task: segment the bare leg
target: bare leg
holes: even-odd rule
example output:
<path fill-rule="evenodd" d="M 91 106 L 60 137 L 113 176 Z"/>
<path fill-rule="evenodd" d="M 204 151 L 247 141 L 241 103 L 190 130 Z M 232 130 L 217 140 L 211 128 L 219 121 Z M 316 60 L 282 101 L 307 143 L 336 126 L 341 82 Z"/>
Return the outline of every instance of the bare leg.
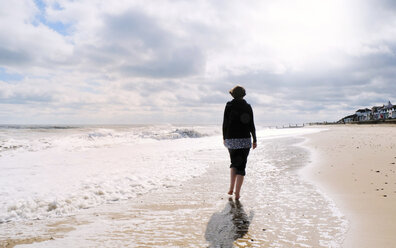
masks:
<path fill-rule="evenodd" d="M 240 197 L 240 191 L 244 180 L 244 176 L 240 175 L 236 175 L 236 183 L 235 194 L 235 198 L 237 201 Z"/>
<path fill-rule="evenodd" d="M 235 168 L 230 168 L 230 186 L 228 194 L 231 195 L 233 194 L 236 178 L 236 173 Z"/>

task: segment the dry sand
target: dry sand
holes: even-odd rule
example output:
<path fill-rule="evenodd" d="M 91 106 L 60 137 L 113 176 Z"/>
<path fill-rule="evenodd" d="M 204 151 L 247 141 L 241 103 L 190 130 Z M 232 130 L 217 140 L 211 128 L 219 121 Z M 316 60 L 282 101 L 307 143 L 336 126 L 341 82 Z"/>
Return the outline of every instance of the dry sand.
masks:
<path fill-rule="evenodd" d="M 305 145 L 313 150 L 313 164 L 304 169 L 305 174 L 322 188 L 335 202 L 349 221 L 350 227 L 343 244 L 344 248 L 355 247 L 379 247 L 384 248 L 396 247 L 396 125 L 344 125 L 342 126 L 326 126 L 328 130 L 320 133 L 308 135 L 309 140 Z"/>

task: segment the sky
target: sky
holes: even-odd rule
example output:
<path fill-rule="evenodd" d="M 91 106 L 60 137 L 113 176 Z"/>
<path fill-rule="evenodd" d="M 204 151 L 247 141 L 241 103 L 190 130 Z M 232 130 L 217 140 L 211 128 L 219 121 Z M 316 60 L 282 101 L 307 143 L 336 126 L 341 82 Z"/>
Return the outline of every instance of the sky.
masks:
<path fill-rule="evenodd" d="M 209 0 L 119 0 L 115 1 L 93 0 L 0 0 L 0 124 L 148 124 L 155 123 L 204 124 L 221 124 L 226 102 L 232 99 L 227 91 L 237 84 L 244 86 L 247 92 L 245 99 L 253 106 L 256 125 L 290 124 L 323 121 L 336 121 L 360 108 L 386 104 L 388 100 L 396 102 L 396 2 L 391 0 L 269 0 L 265 1 Z"/>

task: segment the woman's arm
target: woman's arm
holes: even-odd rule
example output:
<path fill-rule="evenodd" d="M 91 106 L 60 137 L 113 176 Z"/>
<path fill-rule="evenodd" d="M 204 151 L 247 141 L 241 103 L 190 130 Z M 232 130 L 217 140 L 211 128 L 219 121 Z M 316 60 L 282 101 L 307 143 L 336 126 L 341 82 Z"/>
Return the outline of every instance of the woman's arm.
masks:
<path fill-rule="evenodd" d="M 223 140 L 225 140 L 226 132 L 227 134 L 228 122 L 229 122 L 228 117 L 228 104 L 227 104 L 224 111 L 223 123 L 222 128 Z"/>
<path fill-rule="evenodd" d="M 253 139 L 253 148 L 254 150 L 257 146 L 257 142 L 255 126 L 254 121 L 253 111 L 250 105 L 249 106 L 251 118 L 250 125 L 250 131 L 252 135 Z"/>

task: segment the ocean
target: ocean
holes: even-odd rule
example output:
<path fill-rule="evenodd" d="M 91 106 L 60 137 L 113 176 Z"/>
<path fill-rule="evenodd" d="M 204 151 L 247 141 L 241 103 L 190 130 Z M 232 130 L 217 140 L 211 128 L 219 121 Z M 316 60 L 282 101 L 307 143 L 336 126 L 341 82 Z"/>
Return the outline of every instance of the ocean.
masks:
<path fill-rule="evenodd" d="M 175 186 L 180 181 L 187 180 L 202 173 L 205 169 L 205 165 L 197 162 L 193 157 L 202 149 L 208 149 L 216 144 L 213 140 L 214 135 L 219 134 L 218 127 L 205 126 L 199 127 L 177 126 L 166 126 L 14 126 L 4 126 L 0 128 L 0 223 L 28 219 L 41 219 L 72 214 L 80 209 L 90 208 L 111 201 L 117 201 L 126 200 L 159 188 Z M 202 137 L 207 137 L 191 144 L 191 140 L 196 141 Z"/>
<path fill-rule="evenodd" d="M 43 235 L 48 231 L 44 226 L 60 219 L 65 219 L 93 211 L 107 205 L 118 206 L 133 205 L 145 197 L 160 193 L 165 195 L 215 169 L 217 165 L 226 163 L 224 167 L 228 174 L 228 154 L 222 143 L 221 127 L 214 125 L 197 126 L 187 125 L 84 126 L 3 126 L 0 130 L 0 240 L 21 239 Z M 294 226 L 302 226 L 305 231 L 297 235 L 301 245 L 312 236 L 312 232 L 316 233 L 318 247 L 337 247 L 346 231 L 347 224 L 342 215 L 330 200 L 314 186 L 300 177 L 297 171 L 309 162 L 309 151 L 298 145 L 305 140 L 300 135 L 321 131 L 312 128 L 273 129 L 262 128 L 257 131 L 259 146 L 249 157 L 248 168 L 252 174 L 249 188 L 254 190 L 256 196 L 250 196 L 260 202 L 266 202 L 265 209 L 271 208 L 273 214 L 270 219 L 277 225 L 281 235 L 275 230 L 270 239 L 256 236 L 256 241 L 271 243 L 276 247 L 277 242 L 286 242 L 289 236 L 284 233 Z M 51 243 L 44 242 L 28 245 L 26 247 L 54 247 Z M 83 247 L 94 247 L 99 245 L 93 241 L 85 246 L 78 242 L 83 236 L 71 238 Z M 121 246 L 140 247 L 137 243 L 121 243 Z M 249 205 L 260 217 L 260 207 Z M 308 217 L 294 216 L 294 214 L 305 212 Z M 67 247 L 66 243 L 61 243 L 56 246 Z M 93 229 L 84 233 L 96 234 Z M 173 244 L 169 241 L 169 247 L 178 247 Z M 162 243 L 158 247 L 168 246 Z M 295 236 L 292 241 L 297 243 Z"/>

